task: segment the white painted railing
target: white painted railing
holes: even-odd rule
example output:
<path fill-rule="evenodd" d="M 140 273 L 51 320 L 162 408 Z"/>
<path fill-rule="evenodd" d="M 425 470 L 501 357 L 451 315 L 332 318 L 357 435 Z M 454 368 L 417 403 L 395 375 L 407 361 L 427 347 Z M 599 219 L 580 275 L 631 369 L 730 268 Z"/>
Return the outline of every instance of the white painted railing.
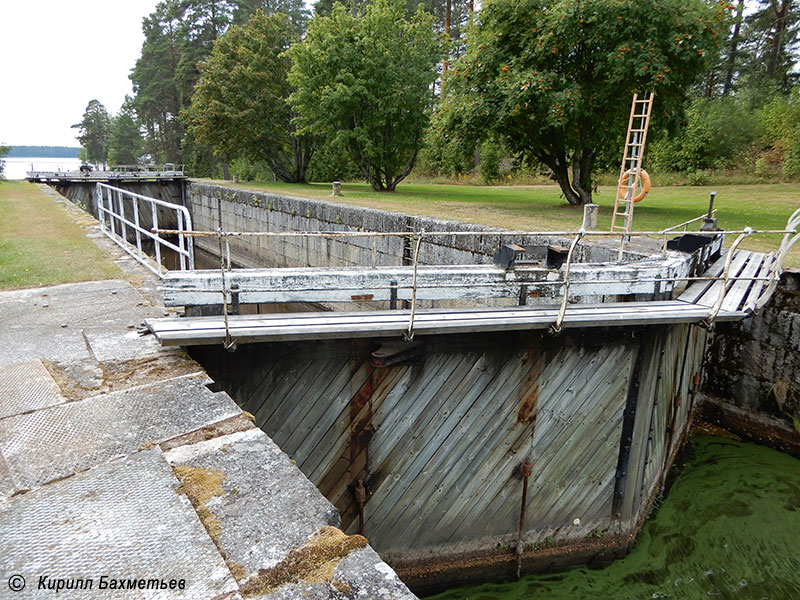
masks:
<path fill-rule="evenodd" d="M 164 277 L 164 269 L 162 265 L 162 247 L 177 253 L 180 270 L 194 270 L 194 255 L 191 218 L 188 209 L 184 206 L 149 197 L 105 184 L 97 182 L 95 192 L 98 219 L 102 232 L 159 277 Z M 158 218 L 159 207 L 175 212 L 176 227 L 172 235 L 177 235 L 177 245 L 161 236 Z M 153 241 L 156 267 L 152 265 L 142 247 L 143 236 Z M 140 224 L 142 207 L 149 212 L 152 229 L 147 229 Z M 133 231 L 134 246 L 129 243 L 128 234 L 129 230 Z"/>

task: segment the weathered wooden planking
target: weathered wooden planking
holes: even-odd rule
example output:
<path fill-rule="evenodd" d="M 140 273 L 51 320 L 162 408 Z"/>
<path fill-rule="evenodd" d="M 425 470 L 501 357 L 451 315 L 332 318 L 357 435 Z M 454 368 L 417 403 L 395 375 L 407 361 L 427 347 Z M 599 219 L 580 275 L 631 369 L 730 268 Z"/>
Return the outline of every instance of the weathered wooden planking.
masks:
<path fill-rule="evenodd" d="M 309 340 L 368 337 L 393 337 L 401 335 L 408 329 L 409 311 L 373 311 L 354 315 L 335 313 L 299 313 L 291 316 L 255 315 L 230 316 L 228 320 L 231 338 L 240 343 L 268 341 Z M 446 313 L 435 309 L 420 309 L 415 315 L 414 332 L 421 335 L 535 329 L 546 329 L 554 323 L 558 315 L 556 307 L 531 309 L 453 312 Z M 567 309 L 563 325 L 567 328 L 611 326 L 626 326 L 665 323 L 697 322 L 708 316 L 708 307 L 695 306 L 679 301 L 667 301 L 658 303 L 611 303 L 592 306 L 573 305 Z M 195 345 L 219 343 L 225 339 L 225 324 L 221 317 L 197 317 L 180 319 L 149 319 L 146 324 L 162 345 Z M 716 320 L 738 320 L 746 315 L 742 312 L 720 311 Z"/>
<path fill-rule="evenodd" d="M 630 370 L 632 351 L 630 344 L 618 343 L 610 347 L 604 347 L 585 357 L 583 368 L 574 372 L 575 377 L 560 387 L 565 391 L 560 395 L 545 394 L 541 417 L 537 422 L 532 459 L 534 468 L 529 485 L 528 524 L 535 528 L 570 525 L 575 517 L 583 519 L 591 504 L 577 504 L 574 499 L 584 493 L 594 502 L 598 496 L 606 496 L 610 502 L 612 492 L 602 489 L 613 479 L 619 451 L 619 432 Z M 610 517 L 610 503 L 602 507 L 605 519 Z M 609 453 L 605 445 L 610 441 L 614 449 Z M 506 510 L 506 519 L 513 518 L 513 511 Z M 600 485 L 589 480 L 589 475 L 595 476 Z"/>
<path fill-rule="evenodd" d="M 383 459 L 374 463 L 376 471 L 387 474 L 382 479 L 380 495 L 376 492 L 370 500 L 370 513 L 378 516 L 374 525 L 385 522 L 390 524 L 394 521 L 389 515 L 394 511 L 401 511 L 401 497 L 422 469 L 420 453 L 427 450 L 435 451 L 434 446 L 427 447 L 426 442 L 435 435 L 442 423 L 441 415 L 456 410 L 460 399 L 451 393 L 460 380 L 466 377 L 477 360 L 478 355 L 458 353 L 447 357 L 445 368 L 430 379 L 421 398 L 422 410 L 412 406 L 418 401 L 409 394 L 404 397 L 405 403 L 396 409 L 403 412 L 407 410 L 415 415 L 413 420 L 394 421 L 394 430 L 382 423 L 378 425 L 378 430 L 386 429 L 385 433 L 396 442 L 390 448 L 385 445 L 386 438 L 375 439 L 375 449 Z"/>
<path fill-rule="evenodd" d="M 518 367 L 513 360 L 499 361 L 484 353 L 476 364 L 485 374 L 485 378 L 477 387 L 477 399 L 441 449 L 443 467 L 429 474 L 425 498 L 435 497 L 436 501 L 429 506 L 415 530 L 427 532 L 424 542 L 435 543 L 439 540 L 446 540 L 450 532 L 448 528 L 438 526 L 448 511 L 454 510 L 457 502 L 465 500 L 464 487 L 485 464 L 484 457 L 490 450 L 489 440 L 494 432 L 498 430 L 508 409 L 498 396 L 498 391 L 503 388 L 506 381 L 516 373 Z M 371 516 L 376 512 L 368 505 Z M 392 531 L 384 525 L 382 531 Z"/>
<path fill-rule="evenodd" d="M 635 375 L 638 386 L 629 388 L 628 394 L 636 393 L 636 402 L 632 406 L 635 410 L 634 424 L 630 440 L 621 440 L 622 444 L 630 443 L 628 466 L 621 475 L 624 479 L 621 486 L 622 498 L 620 509 L 621 530 L 626 530 L 636 521 L 642 504 L 640 492 L 644 470 L 645 455 L 648 448 L 649 429 L 653 407 L 652 399 L 655 394 L 658 381 L 658 364 L 667 327 L 646 328 L 638 337 L 639 343 L 635 364 L 641 362 Z"/>
<path fill-rule="evenodd" d="M 304 462 L 303 470 L 312 482 L 320 481 L 323 474 L 327 469 L 329 464 L 338 457 L 343 455 L 349 442 L 349 435 L 350 417 L 348 412 L 343 412 L 338 420 L 331 425 L 331 435 L 337 435 L 336 440 L 332 446 L 318 445 L 306 453 L 308 457 Z M 396 379 L 393 387 L 387 391 L 382 403 L 376 409 L 376 420 L 381 423 L 392 413 L 398 397 L 406 393 L 411 385 L 413 373 L 411 367 L 402 367 L 396 369 L 399 375 Z"/>
<path fill-rule="evenodd" d="M 724 299 L 721 305 L 721 310 L 732 311 L 738 311 L 748 291 L 754 282 L 751 278 L 755 277 L 763 262 L 766 257 L 766 254 L 752 252 L 746 266 L 738 275 L 741 279 L 736 280 L 733 284 L 727 291 Z"/>
<path fill-rule="evenodd" d="M 437 483 L 438 476 L 441 472 L 450 470 L 450 463 L 458 457 L 450 451 L 459 439 L 457 424 L 473 408 L 473 404 L 479 397 L 474 392 L 463 397 L 458 413 L 448 415 L 449 427 L 441 428 L 430 440 L 439 452 L 430 451 L 421 453 L 419 460 L 425 464 L 425 468 L 403 495 L 401 501 L 402 506 L 394 507 L 392 511 L 395 516 L 394 530 L 398 532 L 400 544 L 418 545 L 421 540 L 429 544 L 437 539 L 424 524 L 429 518 L 435 519 L 448 511 L 450 506 L 439 501 L 439 497 L 444 493 L 444 487 Z M 505 407 L 505 417 L 500 417 L 501 422 L 507 423 L 512 420 L 513 424 L 507 431 L 506 436 L 514 429 L 521 431 L 527 427 L 526 423 L 518 424 L 515 416 L 519 413 L 520 396 L 509 389 L 518 384 L 521 365 L 520 356 L 515 352 L 508 360 L 512 367 L 512 375 L 504 381 L 500 381 L 494 393 L 490 395 L 491 401 L 501 407 Z M 478 384 L 479 392 L 491 379 L 485 376 L 483 366 L 480 361 L 471 372 L 472 377 Z M 438 539 L 444 539 L 446 531 L 438 529 Z M 460 383 L 455 393 L 460 395 L 464 386 Z M 438 460 L 431 460 L 436 453 Z M 404 524 L 402 530 L 399 524 Z M 507 400 L 501 401 L 504 396 Z"/>
<path fill-rule="evenodd" d="M 534 435 L 541 428 L 547 430 L 547 413 L 553 415 L 556 434 L 551 443 L 544 443 L 544 453 L 560 454 L 568 435 L 567 431 L 573 419 L 576 427 L 583 427 L 582 419 L 574 417 L 592 403 L 591 393 L 602 379 L 602 375 L 598 377 L 596 367 L 600 360 L 598 353 L 585 354 L 577 349 L 571 352 L 563 353 L 548 364 L 543 375 L 543 386 L 540 392 L 540 398 L 543 403 L 535 427 L 525 431 L 515 430 L 515 414 L 511 415 L 502 439 L 485 461 L 482 477 L 475 478 L 465 490 L 470 501 L 464 504 L 451 522 L 454 530 L 449 540 L 457 541 L 471 535 L 470 528 L 479 527 L 483 530 L 487 525 L 486 517 L 496 511 L 510 493 L 517 497 L 516 506 L 519 510 L 519 496 L 512 491 L 519 490 L 519 482 L 514 480 L 513 474 L 516 467 L 530 454 Z M 514 519 L 506 519 L 503 523 L 490 523 L 495 533 L 512 533 L 516 527 Z M 532 479 L 540 468 L 544 468 L 549 461 L 537 455 L 534 449 Z M 522 441 L 528 452 L 507 453 Z M 551 377 L 554 382 L 562 381 L 550 386 Z M 531 515 L 531 519 L 535 521 L 537 515 Z M 563 371 L 568 376 L 561 378 Z M 542 449 L 537 443 L 535 448 Z"/>
<path fill-rule="evenodd" d="M 769 283 L 765 280 L 756 280 L 743 303 L 743 310 L 747 313 L 754 311 L 756 303 L 764 288 Z M 757 274 L 757 277 L 764 278 L 768 276 L 773 265 L 776 259 L 774 255 L 770 254 L 765 257 L 765 258 Z"/>
<path fill-rule="evenodd" d="M 691 283 L 677 299 L 689 303 L 695 303 L 716 281 L 707 278 Z M 718 259 L 699 276 L 703 277 L 718 277 L 722 274 L 728 251 L 723 250 L 719 259 Z"/>
<path fill-rule="evenodd" d="M 461 419 L 471 407 L 476 395 L 463 395 L 469 391 L 468 386 L 474 385 L 479 388 L 484 384 L 480 356 L 474 356 L 467 359 L 470 366 L 469 372 L 457 382 L 453 377 L 450 395 L 439 404 L 435 415 L 426 428 L 413 431 L 417 441 L 406 453 L 405 468 L 400 478 L 403 489 L 382 520 L 383 528 L 393 532 L 399 545 L 414 545 L 419 540 L 430 537 L 428 533 L 416 531 L 415 519 L 421 519 L 427 510 L 437 511 L 443 509 L 436 500 L 436 488 L 430 485 L 442 469 L 448 469 L 451 445 L 454 439 L 451 435 Z"/>
<path fill-rule="evenodd" d="M 696 305 L 711 307 L 715 306 L 723 289 L 728 290 L 734 283 L 735 279 L 748 262 L 751 252 L 737 250 L 736 253 L 729 266 L 728 272 L 729 278 L 726 283 L 721 277 L 713 282 L 712 286 L 699 298 L 695 302 Z"/>
<path fill-rule="evenodd" d="M 236 287 L 239 304 L 302 302 L 350 302 L 354 296 L 367 297 L 375 301 L 389 301 L 394 293 L 401 300 L 411 300 L 415 277 L 417 300 L 467 299 L 518 297 L 522 285 L 549 298 L 563 294 L 563 274 L 560 270 L 534 267 L 521 267 L 508 271 L 492 265 L 420 266 L 416 270 L 411 266 L 377 267 L 239 269 L 224 272 L 226 288 Z M 665 259 L 623 264 L 572 264 L 570 271 L 570 292 L 571 296 L 645 294 L 672 290 L 673 285 L 688 274 L 689 262 L 684 256 L 671 256 Z M 167 274 L 162 288 L 165 304 L 171 306 L 222 304 L 222 277 L 218 270 L 196 270 L 192 271 L 172 271 Z M 232 302 L 229 291 L 227 301 Z"/>

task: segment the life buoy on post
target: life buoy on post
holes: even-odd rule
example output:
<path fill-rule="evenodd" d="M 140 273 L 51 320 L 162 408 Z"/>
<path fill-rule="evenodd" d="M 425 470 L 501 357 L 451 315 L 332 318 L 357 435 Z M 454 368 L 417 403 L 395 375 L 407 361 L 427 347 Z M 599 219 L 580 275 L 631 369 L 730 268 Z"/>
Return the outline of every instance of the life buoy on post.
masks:
<path fill-rule="evenodd" d="M 649 174 L 643 169 L 641 169 L 639 180 L 642 186 L 641 192 L 633 198 L 634 202 L 637 203 L 643 200 L 649 192 L 651 188 L 651 182 Z M 619 182 L 619 193 L 621 198 L 624 198 L 627 192 L 627 185 L 630 174 L 630 170 L 624 173 Z"/>

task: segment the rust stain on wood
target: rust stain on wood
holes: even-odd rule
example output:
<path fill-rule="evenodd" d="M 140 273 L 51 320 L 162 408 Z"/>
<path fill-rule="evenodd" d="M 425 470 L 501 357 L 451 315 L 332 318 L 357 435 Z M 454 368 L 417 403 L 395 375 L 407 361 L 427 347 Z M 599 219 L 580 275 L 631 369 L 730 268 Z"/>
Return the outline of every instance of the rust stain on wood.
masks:
<path fill-rule="evenodd" d="M 541 353 L 538 349 L 534 348 L 527 351 L 522 361 L 521 368 L 523 372 L 527 371 L 525 376 L 521 383 L 521 394 L 520 405 L 517 417 L 517 423 L 534 424 L 538 413 L 537 409 L 540 379 L 542 367 Z"/>
<path fill-rule="evenodd" d="M 370 366 L 370 373 L 361 387 L 350 401 L 350 458 L 352 464 L 362 452 L 366 450 L 369 442 L 374 433 L 374 429 L 372 421 L 373 417 L 372 397 L 374 388 L 375 371 Z"/>

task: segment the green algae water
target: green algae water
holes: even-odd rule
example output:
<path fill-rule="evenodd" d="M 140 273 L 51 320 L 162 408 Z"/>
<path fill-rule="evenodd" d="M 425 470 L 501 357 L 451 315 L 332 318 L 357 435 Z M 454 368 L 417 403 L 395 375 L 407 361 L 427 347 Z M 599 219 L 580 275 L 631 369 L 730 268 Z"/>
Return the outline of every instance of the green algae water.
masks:
<path fill-rule="evenodd" d="M 678 458 L 669 492 L 657 512 L 647 521 L 631 555 L 602 569 L 580 568 L 554 574 L 527 576 L 517 582 L 486 584 L 455 589 L 432 597 L 427 600 L 480 600 L 681 599 L 800 600 L 800 460 L 760 446 L 717 437 L 702 435 L 692 437 Z"/>

